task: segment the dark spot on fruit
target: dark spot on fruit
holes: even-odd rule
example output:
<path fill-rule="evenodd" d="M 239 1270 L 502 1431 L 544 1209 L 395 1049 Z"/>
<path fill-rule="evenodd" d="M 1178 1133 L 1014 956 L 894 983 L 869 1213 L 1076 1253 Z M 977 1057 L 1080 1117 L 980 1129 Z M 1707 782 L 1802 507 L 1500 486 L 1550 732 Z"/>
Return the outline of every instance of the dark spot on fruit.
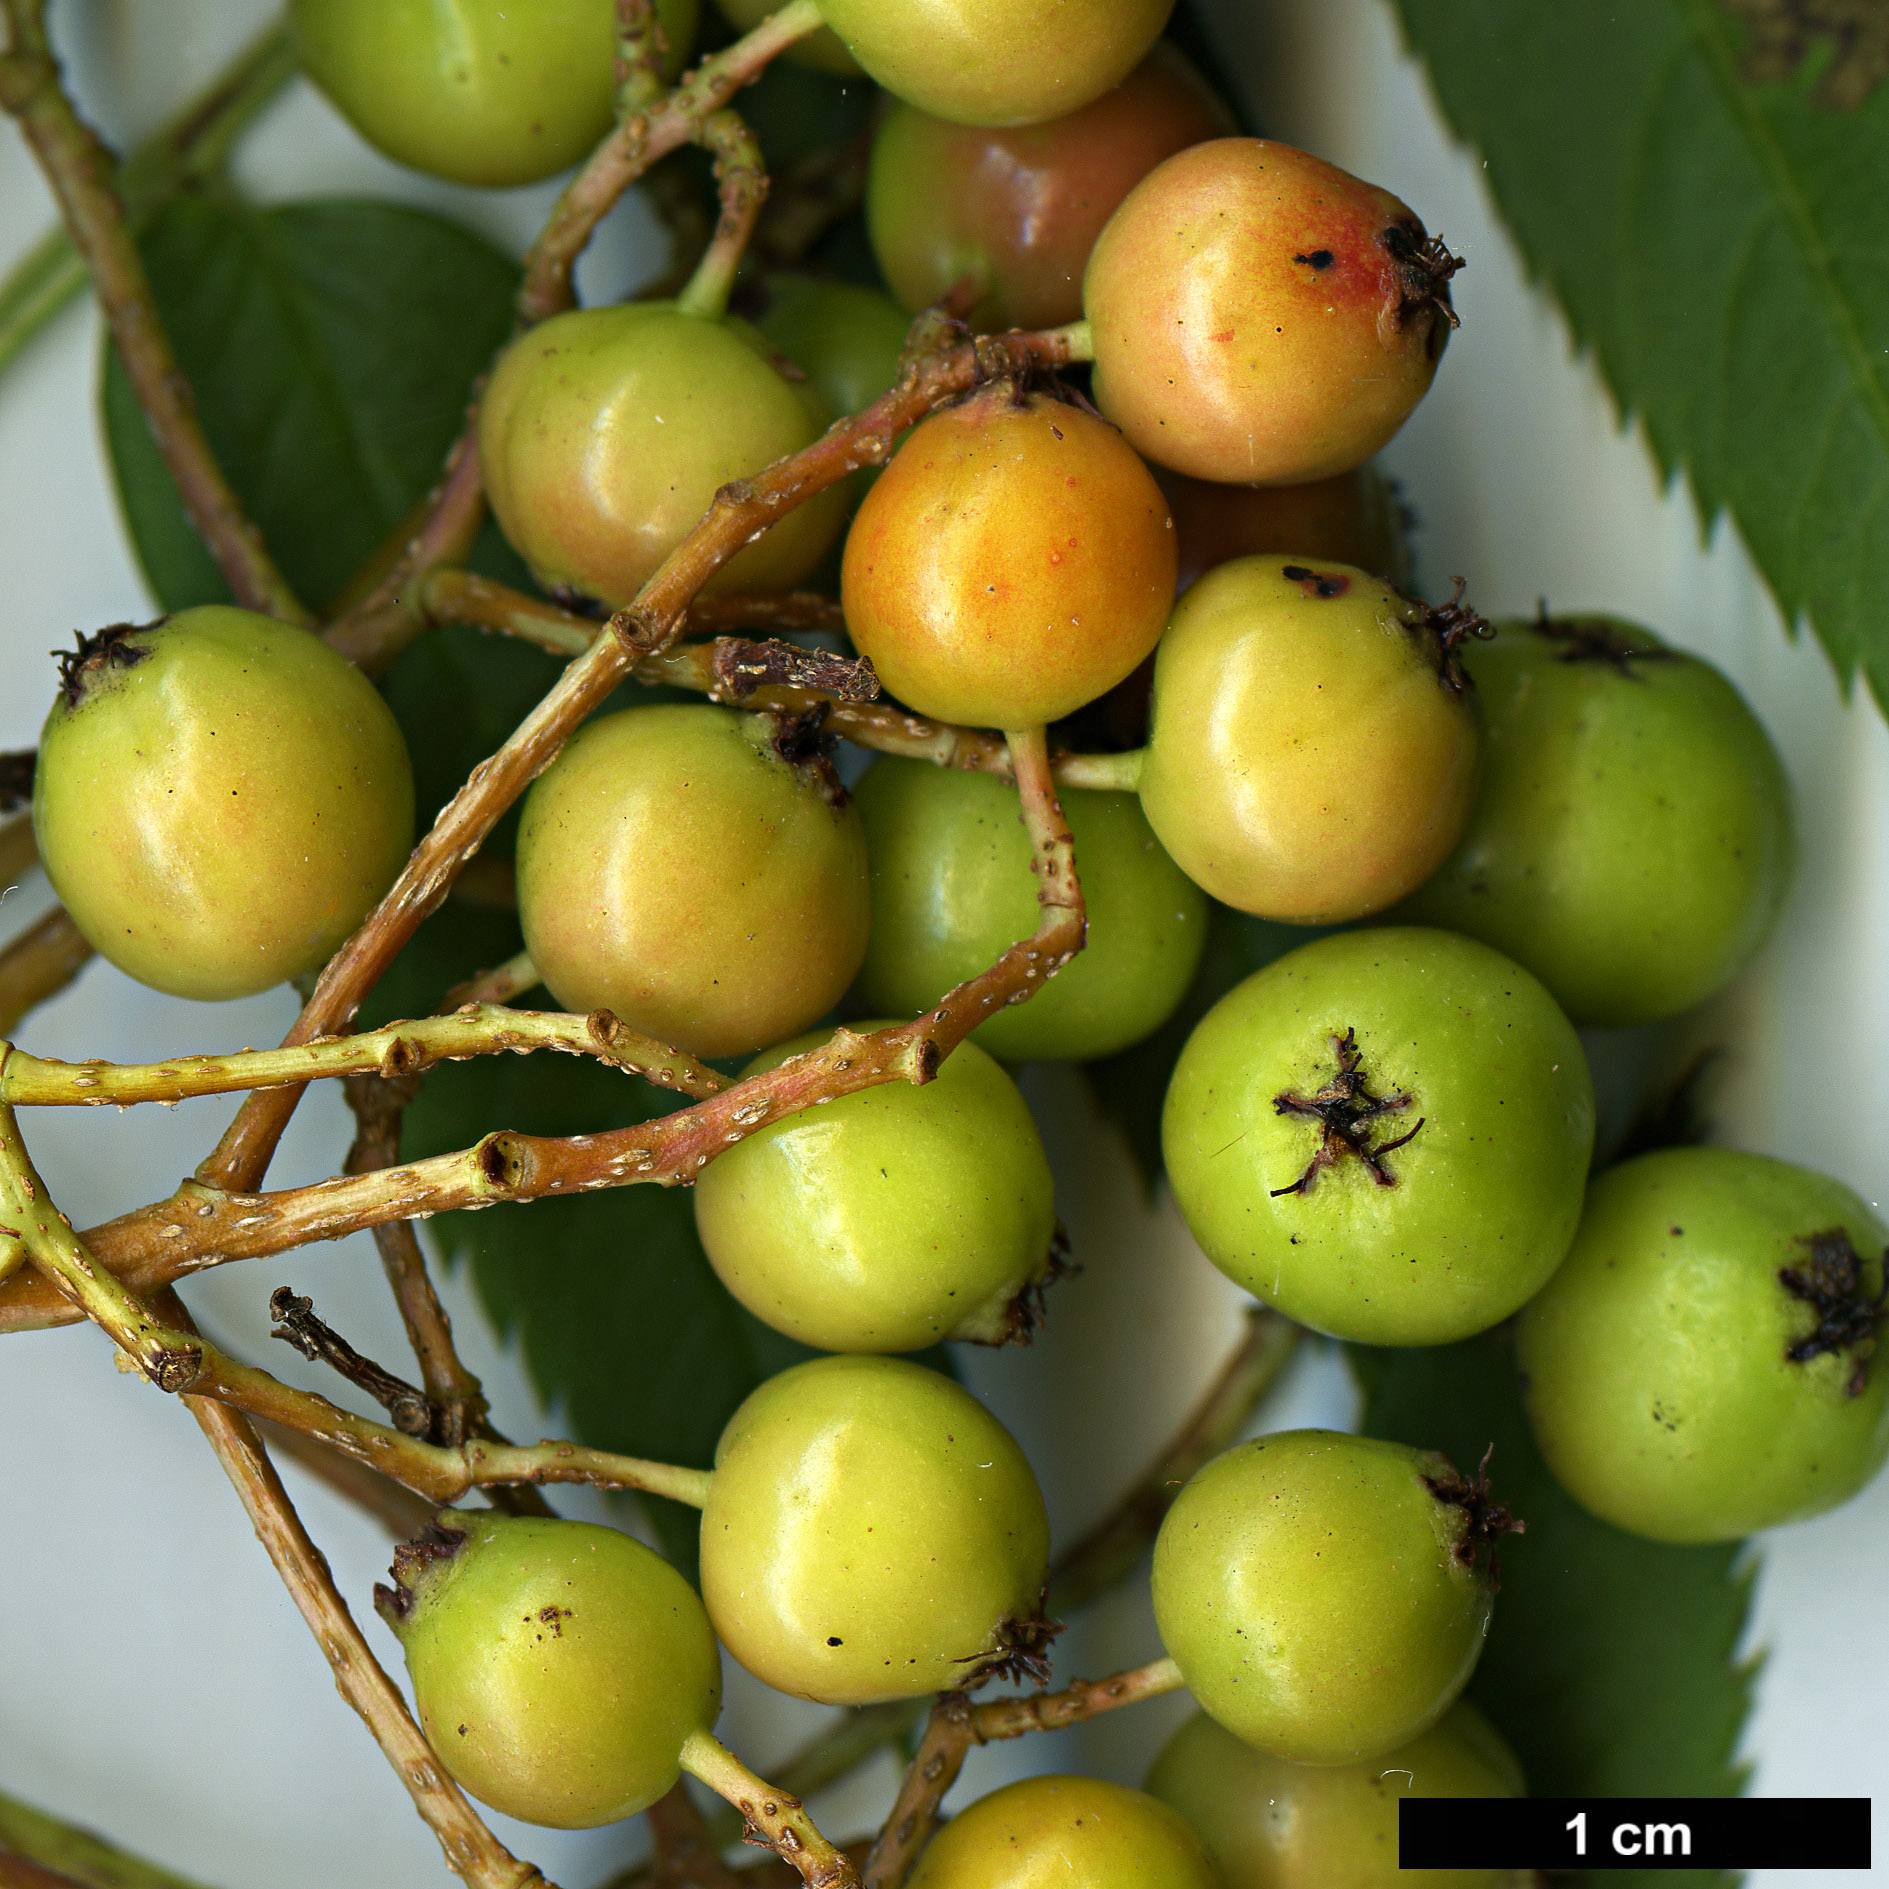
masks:
<path fill-rule="evenodd" d="M 1350 577 L 1338 572 L 1318 572 L 1302 565 L 1287 565 L 1282 567 L 1282 576 L 1300 585 L 1306 596 L 1329 600 L 1342 597 L 1350 587 Z"/>
<path fill-rule="evenodd" d="M 1316 270 L 1322 271 L 1332 266 L 1335 259 L 1332 251 L 1322 248 L 1306 254 L 1296 254 L 1293 259 L 1295 263 L 1306 264 Z"/>
<path fill-rule="evenodd" d="M 826 1643 L 831 1647 L 837 1647 L 843 1645 L 843 1640 L 838 1636 L 829 1636 Z"/>

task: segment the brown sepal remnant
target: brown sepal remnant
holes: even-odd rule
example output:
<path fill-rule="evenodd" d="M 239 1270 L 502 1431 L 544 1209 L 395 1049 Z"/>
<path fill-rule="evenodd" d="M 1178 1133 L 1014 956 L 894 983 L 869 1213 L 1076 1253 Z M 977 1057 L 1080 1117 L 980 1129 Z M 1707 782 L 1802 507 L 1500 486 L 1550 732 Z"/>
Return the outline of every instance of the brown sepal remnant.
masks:
<path fill-rule="evenodd" d="M 390 1571 L 393 1584 L 377 1583 L 372 1593 L 376 1610 L 395 1629 L 405 1623 L 413 1608 L 416 1590 L 436 1564 L 451 1559 L 468 1539 L 466 1531 L 448 1526 L 436 1518 L 411 1540 L 396 1545 Z"/>
<path fill-rule="evenodd" d="M 1469 640 L 1489 640 L 1496 633 L 1488 621 L 1463 602 L 1467 580 L 1454 575 L 1452 593 L 1448 602 L 1440 606 L 1422 606 L 1422 625 L 1436 640 L 1435 659 L 1439 680 L 1445 692 L 1453 698 L 1460 698 L 1471 684 L 1461 665 L 1461 647 Z"/>
<path fill-rule="evenodd" d="M 1043 1609 L 1048 1595 L 1045 1587 L 1035 1612 L 1026 1619 L 1008 1619 L 998 1628 L 998 1642 L 995 1650 L 974 1655 L 960 1662 L 969 1668 L 961 1691 L 969 1692 L 995 1679 L 1019 1682 L 1027 1678 L 1039 1686 L 1046 1685 L 1051 1675 L 1050 1645 L 1065 1629 L 1064 1623 L 1050 1619 Z"/>
<path fill-rule="evenodd" d="M 1800 1264 L 1779 1269 L 1778 1280 L 1790 1296 L 1812 1307 L 1818 1320 L 1810 1332 L 1786 1347 L 1785 1357 L 1800 1364 L 1825 1353 L 1850 1357 L 1854 1367 L 1845 1394 L 1854 1398 L 1866 1388 L 1870 1361 L 1889 1294 L 1889 1251 L 1879 1264 L 1878 1285 L 1873 1295 L 1866 1293 L 1863 1280 L 1864 1262 L 1841 1227 L 1801 1237 L 1806 1256 Z"/>
<path fill-rule="evenodd" d="M 1001 1338 L 972 1341 L 997 1345 L 1029 1345 L 1046 1318 L 1048 1289 L 1060 1279 L 1082 1269 L 1070 1256 L 1070 1242 L 1065 1226 L 1058 1220 L 1053 1229 L 1043 1269 L 1020 1289 L 1007 1308 L 1005 1333 Z"/>
<path fill-rule="evenodd" d="M 0 814 L 9 813 L 31 801 L 36 767 L 36 750 L 0 753 Z"/>
<path fill-rule="evenodd" d="M 868 703 L 877 700 L 881 691 L 878 679 L 868 659 L 846 657 L 818 649 L 807 649 L 773 639 L 762 641 L 728 637 L 715 639 L 710 663 L 717 698 L 739 703 L 760 687 L 783 686 L 820 690 L 844 702 Z"/>
<path fill-rule="evenodd" d="M 1443 1465 L 1441 1474 L 1421 1478 L 1438 1500 L 1463 1511 L 1466 1527 L 1454 1550 L 1456 1562 L 1465 1567 L 1486 1567 L 1493 1588 L 1499 1587 L 1499 1567 L 1494 1546 L 1504 1535 L 1525 1533 L 1526 1525 L 1505 1505 L 1494 1500 L 1487 1472 L 1494 1446 L 1492 1442 L 1486 1449 L 1474 1477 L 1465 1478 L 1446 1457 L 1439 1458 Z"/>
<path fill-rule="evenodd" d="M 831 759 L 838 740 L 825 729 L 830 710 L 826 702 L 816 702 L 801 711 L 768 710 L 775 727 L 771 745 L 778 757 L 809 780 L 836 811 L 848 805 L 850 797 Z"/>
<path fill-rule="evenodd" d="M 74 650 L 51 652 L 57 659 L 61 694 L 68 708 L 76 708 L 85 695 L 89 678 L 106 669 L 130 667 L 150 656 L 147 648 L 129 643 L 126 638 L 158 629 L 170 619 L 165 617 L 144 625 L 120 623 L 77 638 Z"/>
<path fill-rule="evenodd" d="M 1555 660 L 1567 664 L 1606 663 L 1628 679 L 1643 680 L 1631 665 L 1635 662 L 1676 660 L 1677 652 L 1656 643 L 1643 646 L 1632 642 L 1619 623 L 1600 618 L 1555 618 L 1550 615 L 1544 598 L 1538 601 L 1537 617 L 1531 627 L 1535 634 L 1559 644 Z"/>
<path fill-rule="evenodd" d="M 1467 263 L 1448 250 L 1442 236 L 1429 237 L 1421 224 L 1413 217 L 1394 222 L 1379 233 L 1378 242 L 1391 258 L 1399 279 L 1400 293 L 1393 319 L 1398 330 L 1405 327 L 1424 310 L 1432 313 L 1428 349 L 1431 360 L 1441 352 L 1443 324 L 1452 330 L 1460 326 L 1460 319 L 1452 305 L 1449 282 Z"/>
<path fill-rule="evenodd" d="M 1743 77 L 1752 84 L 1781 83 L 1794 77 L 1820 39 L 1829 43 L 1833 53 L 1813 95 L 1818 106 L 1851 112 L 1864 104 L 1889 74 L 1889 5 L 1883 0 L 1720 0 L 1726 12 L 1746 26 L 1746 43 L 1742 64 Z"/>
<path fill-rule="evenodd" d="M 1309 1097 L 1283 1092 L 1274 1097 L 1275 1114 L 1301 1116 L 1318 1121 L 1322 1127 L 1321 1144 L 1297 1180 L 1270 1191 L 1272 1197 L 1309 1192 L 1318 1173 L 1350 1155 L 1362 1161 L 1380 1187 L 1396 1186 L 1396 1178 L 1383 1163 L 1383 1156 L 1408 1144 L 1424 1125 L 1423 1117 L 1405 1134 L 1390 1141 L 1374 1142 L 1372 1124 L 1381 1116 L 1408 1108 L 1413 1098 L 1407 1091 L 1380 1098 L 1370 1091 L 1354 1029 L 1348 1028 L 1342 1037 L 1332 1037 L 1338 1067 L 1331 1080 Z"/>

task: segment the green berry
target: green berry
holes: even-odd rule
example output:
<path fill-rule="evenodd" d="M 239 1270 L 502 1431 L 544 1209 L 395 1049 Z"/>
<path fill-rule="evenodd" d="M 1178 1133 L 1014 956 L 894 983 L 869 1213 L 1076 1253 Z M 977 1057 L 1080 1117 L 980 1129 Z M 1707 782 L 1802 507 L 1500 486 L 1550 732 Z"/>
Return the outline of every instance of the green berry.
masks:
<path fill-rule="evenodd" d="M 376 1588 L 376 1605 L 402 1641 L 422 1730 L 448 1772 L 481 1802 L 526 1822 L 583 1829 L 630 1816 L 661 1797 L 676 1782 L 683 1741 L 715 1724 L 721 1693 L 719 1650 L 698 1596 L 677 1572 L 641 1543 L 613 1529 L 585 1523 L 446 1509 L 428 1533 L 396 1553 L 393 1587 Z"/>
<path fill-rule="evenodd" d="M 305 72 L 366 140 L 393 160 L 434 176 L 472 185 L 515 186 L 546 178 L 582 160 L 610 129 L 614 113 L 614 0 L 414 0 L 291 0 L 290 15 Z M 694 37 L 698 0 L 657 0 L 657 16 L 668 45 L 665 73 L 673 79 L 685 61 Z"/>
<path fill-rule="evenodd" d="M 1539 976 L 1578 1024 L 1620 1025 L 1664 1018 L 1708 998 L 1746 964 L 1767 936 L 1783 902 L 1793 853 L 1788 783 L 1775 747 L 1733 686 L 1711 665 L 1620 619 L 1599 616 L 1504 625 L 1494 643 L 1470 655 L 1484 726 L 1484 775 L 1468 826 L 1449 860 L 1403 909 L 1412 919 L 1467 932 L 1510 954 Z"/>
<path fill-rule="evenodd" d="M 121 626 L 88 640 L 63 663 L 63 685 L 42 731 L 33 794 L 38 851 L 55 889 L 88 942 L 128 976 L 173 995 L 216 1001 L 250 995 L 319 968 L 388 890 L 408 856 L 414 820 L 411 765 L 400 729 L 374 686 L 314 634 L 254 612 L 204 605 L 135 629 Z"/>
<path fill-rule="evenodd" d="M 1155 1547 L 1152 1600 L 1161 1637 L 1199 1705 L 1236 1736 L 1259 1750 L 1300 1763 L 1340 1764 L 1380 1757 L 1433 1725 L 1461 1691 L 1480 1654 L 1495 1590 L 1485 1543 L 1510 1522 L 1487 1502 L 1486 1484 L 1466 1482 L 1443 1457 L 1389 1442 L 1317 1430 L 1274 1433 L 1216 1457 L 1187 1484 L 1163 1523 Z"/>
<path fill-rule="evenodd" d="M 725 1286 L 764 1322 L 806 1344 L 834 1352 L 903 1352 L 952 1338 L 995 1344 L 1026 1338 L 1034 1319 L 1030 1296 L 1050 1270 L 1055 1224 L 1052 1175 L 1030 1112 L 1011 1077 L 972 1043 L 957 1048 L 923 1087 L 896 1081 L 843 1096 L 765 1124 L 715 1159 L 694 1184 L 696 1219 L 705 1250 Z M 817 1033 L 783 1045 L 750 1063 L 744 1076 L 770 1069 L 825 1040 Z"/>
<path fill-rule="evenodd" d="M 1682 1147 L 1624 1162 L 1598 1178 L 1568 1259 L 1520 1320 L 1517 1351 L 1537 1443 L 1555 1476 L 1588 1509 L 1619 1527 L 1663 1541 L 1722 1541 L 1823 1512 L 1856 1494 L 1889 1457 L 1889 1372 L 1873 1354 L 1883 1328 L 1885 1227 L 1857 1195 L 1826 1175 L 1762 1156 L 1723 1149 Z"/>
<path fill-rule="evenodd" d="M 744 1053 L 806 1027 L 826 1012 L 851 982 L 863 954 L 869 913 L 864 842 L 857 815 L 819 758 L 790 760 L 775 718 L 685 703 L 630 709 L 599 717 L 581 729 L 532 789 L 523 809 L 517 846 L 518 900 L 526 946 L 549 991 L 569 1011 L 608 1009 L 638 1029 L 699 1055 Z"/>
<path fill-rule="evenodd" d="M 812 443 L 829 418 L 816 396 L 777 371 L 769 343 L 741 323 L 688 312 L 671 303 L 642 302 L 562 313 L 522 334 L 500 357 L 479 407 L 479 447 L 486 488 L 499 526 L 542 584 L 553 590 L 625 605 L 709 509 L 718 489 Z M 711 580 L 714 588 L 783 588 L 800 580 L 819 562 L 843 521 L 843 498 L 831 488 L 807 501 L 734 556 Z"/>
<path fill-rule="evenodd" d="M 962 124 L 1013 125 L 1033 123 L 1072 112 L 1122 82 L 1159 36 L 1173 0 L 822 0 L 822 15 L 863 69 L 887 91 L 941 118 Z"/>
<path fill-rule="evenodd" d="M 719 1638 L 747 1670 L 782 1692 L 827 1703 L 860 1704 L 961 1688 L 1030 1647 L 1047 1564 L 1048 1524 L 1034 1475 L 1008 1431 L 950 1379 L 897 1358 L 859 1356 L 816 1359 L 768 1379 L 734 1412 L 719 1442 L 701 1532 L 702 1593 Z"/>
<path fill-rule="evenodd" d="M 873 1008 L 912 1016 L 926 1010 L 951 988 L 985 970 L 1010 944 L 1031 934 L 1039 919 L 1029 841 L 1021 826 L 1015 789 L 996 777 L 885 756 L 867 771 L 855 792 L 868 839 L 873 920 L 860 988 Z M 1155 1031 L 1179 1005 L 1200 958 L 1206 940 L 1207 899 L 1162 850 L 1132 794 L 1063 788 L 1059 797 L 1074 839 L 1089 923 L 1085 948 L 1025 1003 L 1004 1008 L 976 1027 L 971 1040 L 1006 1061 L 1082 1060 L 1113 1054 Z"/>
<path fill-rule="evenodd" d="M 1236 559 L 1205 574 L 1180 599 L 1156 656 L 1150 738 L 1138 789 L 1150 824 L 1176 863 L 1213 896 L 1244 911 L 1293 923 L 1336 923 L 1382 910 L 1423 883 L 1454 847 L 1473 802 L 1479 743 L 1474 715 L 1454 669 L 1451 640 L 1471 618 L 1465 612 L 1430 610 L 1356 567 L 1272 556 Z"/>
<path fill-rule="evenodd" d="M 912 1889 L 1120 1889 L 1222 1889 L 1222 1878 L 1198 1836 L 1179 1815 L 1146 1793 L 1091 1777 L 1047 1775 L 1025 1779 L 998 1789 L 967 1807 L 931 1838 L 909 1880 Z"/>
<path fill-rule="evenodd" d="M 1230 1889 L 1496 1889 L 1504 1873 L 1495 1868 L 1399 1869 L 1399 1804 L 1405 1797 L 1508 1798 L 1523 1794 L 1523 1777 L 1512 1750 L 1476 1708 L 1460 1698 L 1431 1729 L 1377 1759 L 1342 1765 L 1294 1764 L 1253 1749 L 1203 1713 L 1194 1716 L 1166 1743 L 1149 1774 L 1145 1788 L 1183 1815 L 1212 1851 Z"/>
<path fill-rule="evenodd" d="M 1593 1087 L 1579 1038 L 1532 976 L 1485 945 L 1441 931 L 1388 928 L 1331 935 L 1281 957 L 1232 990 L 1198 1025 L 1175 1069 L 1163 1111 L 1163 1147 L 1177 1205 L 1210 1259 L 1240 1285 L 1301 1323 L 1359 1342 L 1395 1345 L 1447 1343 L 1495 1325 L 1533 1297 L 1564 1257 L 1578 1225 L 1594 1131 Z"/>

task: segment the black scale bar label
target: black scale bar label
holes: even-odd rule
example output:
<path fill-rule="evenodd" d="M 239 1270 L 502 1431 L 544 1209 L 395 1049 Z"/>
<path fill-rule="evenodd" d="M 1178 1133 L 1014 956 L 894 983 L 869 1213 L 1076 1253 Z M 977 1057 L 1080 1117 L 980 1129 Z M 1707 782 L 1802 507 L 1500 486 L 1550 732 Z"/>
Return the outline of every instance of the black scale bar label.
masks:
<path fill-rule="evenodd" d="M 1404 1797 L 1399 1804 L 1399 1866 L 1406 1868 L 1493 1867 L 1511 1869 L 1716 1869 L 1793 1868 L 1868 1869 L 1871 1862 L 1869 1798 L 1761 1798 L 1471 1799 Z"/>

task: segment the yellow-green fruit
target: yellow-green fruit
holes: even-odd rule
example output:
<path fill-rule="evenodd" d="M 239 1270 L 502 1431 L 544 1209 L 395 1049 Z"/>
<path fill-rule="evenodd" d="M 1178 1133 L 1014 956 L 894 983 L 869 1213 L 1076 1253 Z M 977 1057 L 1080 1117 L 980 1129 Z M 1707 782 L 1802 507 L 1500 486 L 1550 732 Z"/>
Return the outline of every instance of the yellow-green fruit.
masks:
<path fill-rule="evenodd" d="M 872 1008 L 910 1016 L 926 1010 L 953 986 L 985 970 L 1009 944 L 1029 935 L 1039 920 L 1029 841 L 1020 822 L 1015 789 L 992 776 L 884 756 L 865 774 L 856 790 L 870 859 L 873 917 L 860 988 Z M 1095 1058 L 1119 1051 L 1156 1030 L 1180 1003 L 1206 943 L 1207 899 L 1159 846 L 1133 794 L 1064 788 L 1059 797 L 1071 827 L 1089 919 L 1085 948 L 1024 1004 L 1005 1007 L 976 1028 L 971 1040 L 1005 1061 Z"/>
<path fill-rule="evenodd" d="M 1222 1889 L 1222 1877 L 1200 1839 L 1182 1817 L 1149 1794 L 1091 1777 L 1047 1775 L 1026 1779 L 997 1790 L 961 1811 L 930 1840 L 909 1880 L 912 1889 Z"/>
<path fill-rule="evenodd" d="M 1174 0 L 821 0 L 821 14 L 864 70 L 886 90 L 942 119 L 964 124 L 1020 125 L 1065 115 L 1107 92 L 1128 76 L 1160 34 Z"/>
<path fill-rule="evenodd" d="M 1477 1492 L 1440 1456 L 1389 1442 L 1316 1429 L 1272 1434 L 1215 1457 L 1184 1489 L 1163 1523 L 1155 1547 L 1152 1587 L 1157 1629 L 1199 1705 L 1243 1741 L 1296 1763 L 1339 1764 L 1380 1757 L 1431 1726 L 1462 1691 L 1480 1654 L 1494 1591 Z"/>
<path fill-rule="evenodd" d="M 500 357 L 480 406 L 479 447 L 487 494 L 506 537 L 546 587 L 625 605 L 708 510 L 718 489 L 806 446 L 821 433 L 829 416 L 805 383 L 791 383 L 774 367 L 770 344 L 742 323 L 687 312 L 672 303 L 642 302 L 563 313 L 519 336 Z M 730 559 L 710 582 L 714 588 L 767 589 L 789 587 L 812 570 L 843 523 L 844 499 L 835 487 L 811 498 Z"/>
<path fill-rule="evenodd" d="M 720 1652 L 699 1599 L 681 1575 L 641 1543 L 611 1528 L 578 1522 L 445 1510 L 428 1533 L 396 1552 L 393 1586 L 376 1588 L 376 1605 L 402 1641 L 422 1729 L 447 1771 L 477 1799 L 509 1815 L 556 1828 L 583 1828 L 616 1821 L 649 1806 L 676 1782 L 684 1740 L 713 1726 L 721 1703 Z"/>
<path fill-rule="evenodd" d="M 1048 1524 L 1034 1474 L 1008 1431 L 950 1379 L 898 1358 L 851 1356 L 816 1359 L 761 1384 L 732 1416 L 719 1443 L 701 1530 L 701 1581 L 709 1616 L 723 1645 L 751 1672 L 780 1691 L 826 1703 L 861 1704 L 961 1688 L 1012 1645 L 1014 1629 L 1036 1615 L 1047 1567 Z"/>
<path fill-rule="evenodd" d="M 1505 1873 L 1495 1868 L 1400 1869 L 1398 1865 L 1398 1805 L 1404 1797 L 1507 1798 L 1523 1794 L 1521 1769 L 1505 1741 L 1472 1705 L 1460 1699 L 1433 1728 L 1378 1759 L 1346 1765 L 1296 1765 L 1251 1748 L 1202 1712 L 1186 1722 L 1163 1749 L 1145 1781 L 1147 1790 L 1182 1814 L 1216 1857 L 1229 1889 L 1494 1889 Z"/>
<path fill-rule="evenodd" d="M 211 1001 L 246 996 L 314 970 L 348 937 L 396 878 L 412 843 L 413 785 L 406 745 L 389 709 L 369 682 L 314 634 L 263 615 L 206 605 L 137 629 L 105 631 L 64 662 L 62 689 L 42 730 L 33 794 L 38 851 L 55 889 L 88 942 L 127 975 L 169 994 Z"/>
<path fill-rule="evenodd" d="M 713 1160 L 694 1185 L 696 1221 L 706 1252 L 728 1290 L 764 1322 L 810 1346 L 842 1352 L 904 1352 L 950 1338 L 1001 1344 L 1030 1330 L 1024 1294 L 1048 1272 L 1055 1224 L 1052 1175 L 1030 1112 L 1009 1075 L 973 1043 L 956 1049 L 923 1087 L 897 1081 L 845 1095 L 766 1124 Z M 825 1040 L 817 1034 L 783 1044 L 750 1064 L 743 1076 L 769 1069 Z"/>
<path fill-rule="evenodd" d="M 1708 998 L 1749 962 L 1773 927 L 1788 887 L 1793 853 L 1789 783 L 1768 734 L 1730 682 L 1708 663 L 1618 618 L 1590 616 L 1504 624 L 1494 642 L 1469 655 L 1485 734 L 1483 779 L 1467 828 L 1449 860 L 1402 908 L 1411 920 L 1463 931 L 1501 949 L 1536 974 L 1579 1025 L 1626 1025 L 1666 1018 Z"/>
<path fill-rule="evenodd" d="M 856 812 L 827 780 L 819 764 L 786 760 L 778 750 L 775 719 L 693 704 L 621 710 L 586 724 L 534 786 L 524 806 L 517 845 L 518 901 L 526 946 L 549 991 L 569 1011 L 611 1010 L 632 1026 L 701 1056 L 743 1053 L 805 1028 L 828 1010 L 852 980 L 865 949 L 868 909 L 865 844 Z"/>
<path fill-rule="evenodd" d="M 1414 889 L 1447 857 L 1468 818 L 1477 779 L 1478 733 L 1470 703 L 1453 681 L 1433 612 L 1356 567 L 1274 556 L 1238 558 L 1205 574 L 1181 598 L 1157 650 L 1149 743 L 1138 789 L 1150 824 L 1176 863 L 1214 897 L 1245 911 L 1288 923 L 1336 923 L 1378 911 Z"/>
<path fill-rule="evenodd" d="M 478 186 L 513 186 L 540 180 L 576 163 L 600 140 L 613 122 L 615 0 L 313 0 L 292 0 L 289 12 L 305 72 L 369 143 L 396 161 L 435 176 Z M 694 39 L 699 0 L 657 0 L 657 18 L 667 42 L 666 75 L 678 74 Z"/>
<path fill-rule="evenodd" d="M 1718 1542 L 1822 1513 L 1860 1491 L 1889 1459 L 1889 1374 L 1881 1348 L 1888 1229 L 1859 1196 L 1828 1175 L 1730 1148 L 1682 1147 L 1619 1163 L 1597 1178 L 1568 1258 L 1517 1323 L 1517 1354 L 1534 1434 L 1550 1470 L 1578 1502 L 1614 1526 L 1665 1542 Z"/>

